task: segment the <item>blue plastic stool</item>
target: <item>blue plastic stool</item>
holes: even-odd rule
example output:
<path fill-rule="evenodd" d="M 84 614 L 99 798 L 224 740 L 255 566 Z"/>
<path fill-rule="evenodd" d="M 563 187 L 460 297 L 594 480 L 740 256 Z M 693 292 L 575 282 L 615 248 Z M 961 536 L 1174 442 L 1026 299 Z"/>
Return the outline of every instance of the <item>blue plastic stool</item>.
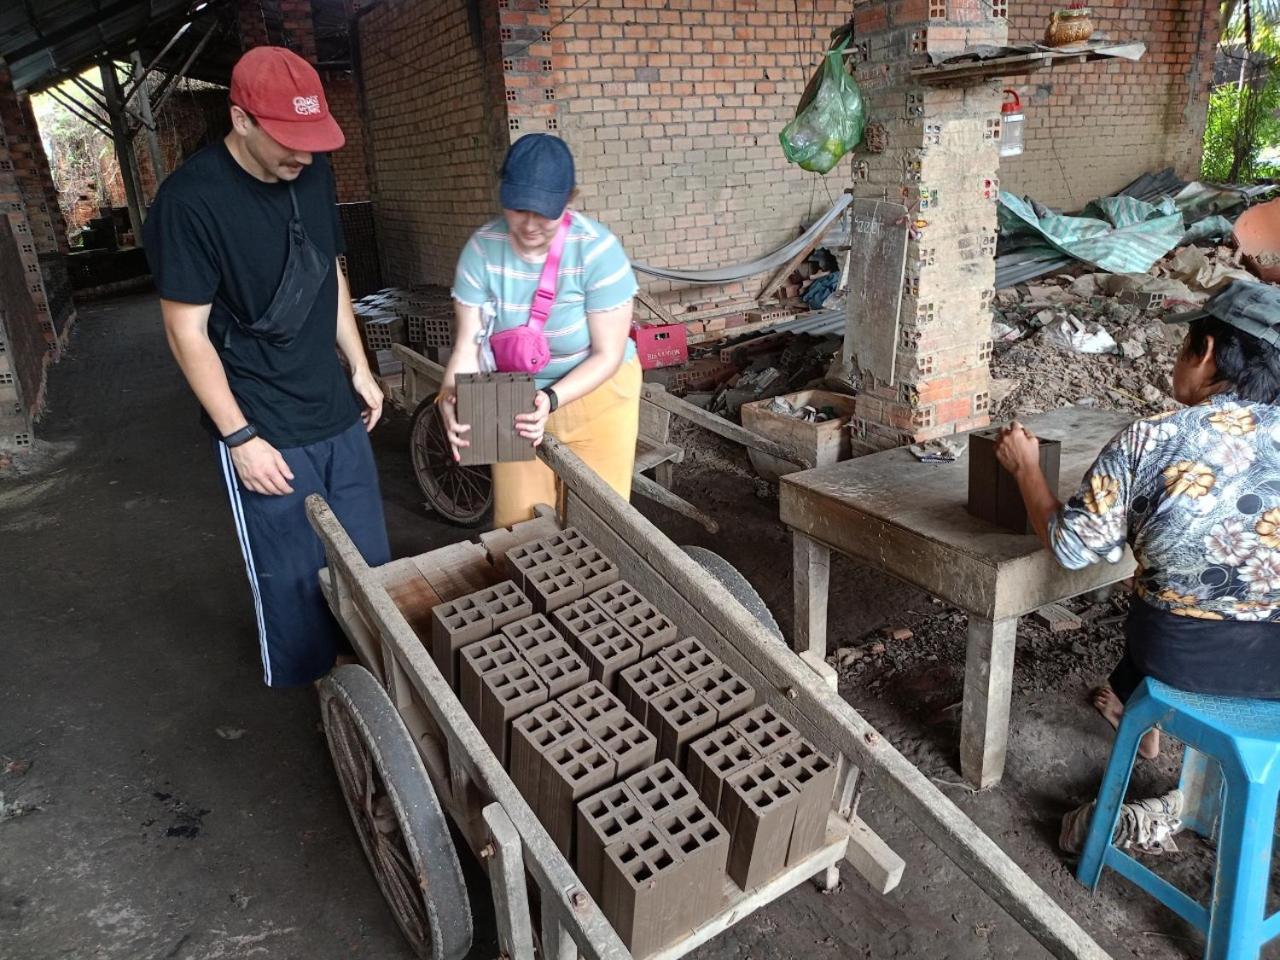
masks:
<path fill-rule="evenodd" d="M 1280 779 L 1280 701 L 1254 700 L 1186 693 L 1147 677 L 1127 702 L 1107 767 L 1076 876 L 1081 883 L 1095 891 L 1104 865 L 1117 871 L 1207 935 L 1205 960 L 1256 960 L 1263 945 L 1280 933 L 1280 913 L 1265 916 Z M 1217 762 L 1221 772 L 1222 806 L 1217 820 L 1218 841 L 1215 876 L 1207 908 L 1111 844 L 1141 736 L 1155 726 Z"/>

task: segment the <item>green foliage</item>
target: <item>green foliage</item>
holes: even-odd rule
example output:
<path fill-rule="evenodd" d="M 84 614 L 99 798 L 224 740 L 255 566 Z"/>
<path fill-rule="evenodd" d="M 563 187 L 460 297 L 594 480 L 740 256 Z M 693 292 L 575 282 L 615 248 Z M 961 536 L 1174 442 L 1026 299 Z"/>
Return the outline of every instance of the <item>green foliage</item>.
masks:
<path fill-rule="evenodd" d="M 1235 179 L 1245 181 L 1265 178 L 1276 175 L 1274 165 L 1259 162 L 1260 155 L 1280 145 L 1280 71 L 1273 67 L 1269 78 L 1259 92 L 1248 86 L 1240 87 L 1227 83 L 1211 92 L 1205 132 L 1201 175 L 1205 180 L 1224 181 Z M 1237 148 L 1242 154 L 1237 164 Z"/>

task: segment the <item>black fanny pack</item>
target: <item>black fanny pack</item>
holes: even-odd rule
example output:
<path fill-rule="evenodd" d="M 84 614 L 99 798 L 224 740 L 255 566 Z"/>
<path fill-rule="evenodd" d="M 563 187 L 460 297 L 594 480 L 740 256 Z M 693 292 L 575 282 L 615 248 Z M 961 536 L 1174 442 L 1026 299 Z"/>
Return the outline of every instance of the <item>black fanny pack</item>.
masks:
<path fill-rule="evenodd" d="M 281 347 L 288 347 L 296 339 L 307 319 L 333 263 L 309 238 L 302 221 L 293 184 L 288 186 L 293 215 L 289 222 L 289 248 L 286 262 L 279 284 L 267 309 L 256 321 L 246 322 L 221 299 L 221 304 L 235 321 L 234 325 L 244 333 Z M 229 325 L 224 336 L 224 347 L 229 345 L 233 326 Z"/>

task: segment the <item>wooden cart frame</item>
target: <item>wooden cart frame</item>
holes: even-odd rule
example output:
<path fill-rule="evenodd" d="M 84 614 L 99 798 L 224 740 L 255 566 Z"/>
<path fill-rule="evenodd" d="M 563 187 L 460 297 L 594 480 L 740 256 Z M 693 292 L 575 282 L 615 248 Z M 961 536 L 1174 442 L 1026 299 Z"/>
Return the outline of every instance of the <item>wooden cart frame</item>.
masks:
<path fill-rule="evenodd" d="M 683 634 L 696 636 L 818 747 L 838 759 L 840 773 L 824 846 L 810 858 L 755 890 L 737 893 L 727 910 L 655 956 L 674 960 L 810 878 L 833 887 L 840 863 L 847 862 L 879 892 L 896 886 L 904 864 L 857 815 L 864 780 L 875 785 L 1020 924 L 1057 957 L 1105 958 L 1107 954 L 962 812 L 837 694 L 831 668 L 797 653 L 761 625 L 719 580 L 688 556 L 553 438 L 538 451 L 561 480 L 561 502 L 529 523 L 485 537 L 500 549 L 572 525 L 618 563 L 625 577 L 674 621 Z M 307 512 L 325 547 L 328 565 L 320 574 L 327 598 L 367 669 L 379 680 L 416 747 L 435 795 L 490 876 L 502 954 L 511 960 L 532 959 L 537 915 L 542 957 L 558 959 L 625 960 L 631 956 L 503 768 L 388 591 L 419 573 L 419 562 L 443 561 L 462 544 L 370 569 L 321 498 L 311 496 Z"/>

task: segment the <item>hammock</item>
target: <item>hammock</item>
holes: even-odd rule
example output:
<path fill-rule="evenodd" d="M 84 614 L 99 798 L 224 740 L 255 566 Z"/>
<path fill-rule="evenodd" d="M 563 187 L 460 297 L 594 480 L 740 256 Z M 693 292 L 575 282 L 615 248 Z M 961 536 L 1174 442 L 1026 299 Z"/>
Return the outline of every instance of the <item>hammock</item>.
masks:
<path fill-rule="evenodd" d="M 788 262 L 809 247 L 815 246 L 818 239 L 852 202 L 853 198 L 850 194 L 842 194 L 822 217 L 808 228 L 804 234 L 764 256 L 748 262 L 704 270 L 684 271 L 651 266 L 633 261 L 633 268 L 643 273 L 666 280 L 696 284 L 722 284 L 743 280 L 764 272 L 774 270 Z"/>

